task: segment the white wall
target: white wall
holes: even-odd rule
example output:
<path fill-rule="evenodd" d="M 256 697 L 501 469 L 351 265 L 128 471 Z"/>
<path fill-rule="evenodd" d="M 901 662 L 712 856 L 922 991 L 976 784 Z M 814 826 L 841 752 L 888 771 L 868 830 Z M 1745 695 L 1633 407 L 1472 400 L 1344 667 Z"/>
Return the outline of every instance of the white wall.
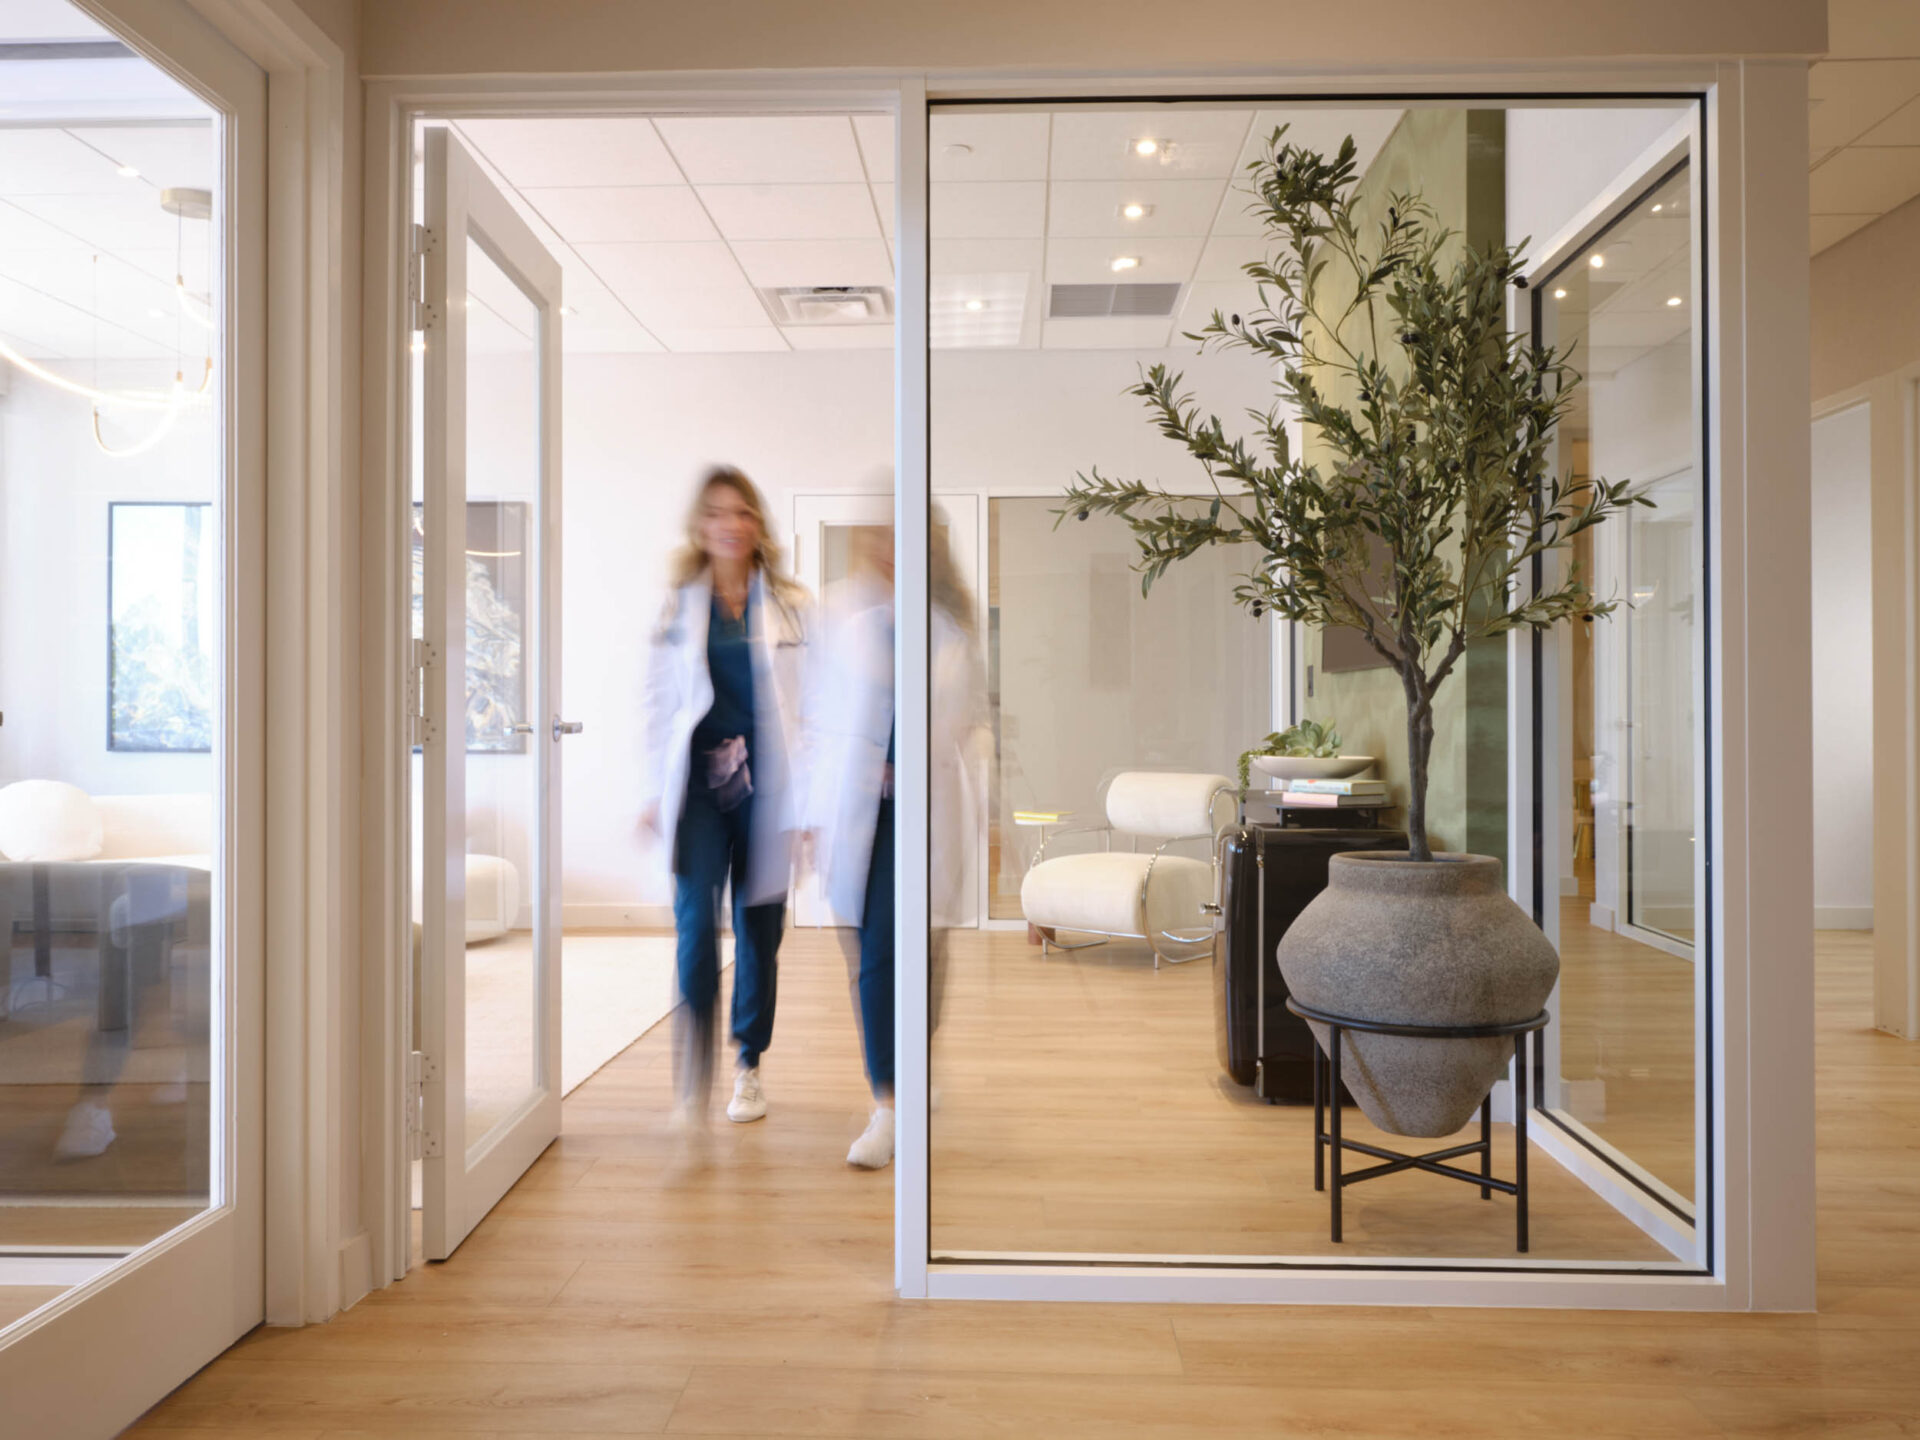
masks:
<path fill-rule="evenodd" d="M 661 605 L 667 558 L 678 543 L 693 485 L 704 467 L 722 461 L 740 466 L 762 486 L 784 539 L 796 495 L 874 489 L 892 464 L 892 353 L 886 349 L 778 354 L 568 356 L 565 369 L 563 710 L 586 727 L 564 751 L 564 901 L 573 924 L 657 924 L 671 895 L 665 847 L 638 831 L 643 647 Z M 1244 356 L 1194 358 L 1187 351 L 940 351 L 934 362 L 934 477 L 941 492 L 1057 491 L 1088 466 L 1181 484 L 1199 478 L 1182 453 L 1150 428 L 1139 402 L 1123 393 L 1144 363 L 1171 358 L 1224 418 L 1272 400 L 1261 366 Z M 476 374 L 473 416 L 509 414 Z"/>
<path fill-rule="evenodd" d="M 1509 244 L 1531 239 L 1527 252 L 1529 259 L 1543 258 L 1543 247 L 1554 240 L 1576 216 L 1688 112 L 1685 106 L 1657 108 L 1538 108 L 1507 111 L 1506 158 L 1507 180 L 1506 213 Z"/>
<path fill-rule="evenodd" d="M 1873 845 L 1872 576 L 1870 556 L 1870 406 L 1858 405 L 1813 423 L 1812 576 L 1814 779 L 1814 884 L 1816 925 L 1822 928 L 1873 928 Z"/>
<path fill-rule="evenodd" d="M 157 793 L 211 789 L 215 776 L 211 756 L 115 752 L 108 749 L 108 506 L 115 500 L 195 501 L 214 498 L 213 406 L 192 407 L 154 448 L 134 457 L 110 458 L 94 444 L 91 403 L 14 369 L 0 385 L 0 713 L 0 784 L 27 778 L 62 779 L 94 794 Z M 146 389 L 165 382 L 150 364 L 121 370 L 105 366 L 94 384 Z M 152 412 L 132 412 L 121 431 L 118 417 L 109 417 L 109 441 L 122 446 L 150 431 Z"/>

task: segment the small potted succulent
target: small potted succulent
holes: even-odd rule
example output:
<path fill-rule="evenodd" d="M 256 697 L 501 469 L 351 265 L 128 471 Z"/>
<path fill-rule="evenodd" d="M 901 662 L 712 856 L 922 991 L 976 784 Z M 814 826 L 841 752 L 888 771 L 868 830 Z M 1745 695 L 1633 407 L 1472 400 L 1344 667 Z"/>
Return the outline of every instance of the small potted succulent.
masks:
<path fill-rule="evenodd" d="M 1333 724 L 1304 719 L 1282 731 L 1272 733 L 1240 755 L 1238 767 L 1239 786 L 1243 791 L 1250 787 L 1250 769 L 1257 769 L 1266 776 L 1285 781 L 1305 779 L 1339 779 L 1360 774 L 1373 764 L 1373 757 L 1343 755 L 1339 730 Z"/>
<path fill-rule="evenodd" d="M 1171 565 L 1212 544 L 1251 545 L 1261 558 L 1235 591 L 1246 609 L 1320 627 L 1352 626 L 1399 676 L 1407 706 L 1409 850 L 1335 856 L 1327 888 L 1288 930 L 1278 958 L 1292 993 L 1312 1008 L 1378 1022 L 1447 1026 L 1523 1021 L 1540 1010 L 1559 971 L 1552 945 L 1505 893 L 1498 858 L 1433 852 L 1426 822 L 1436 697 L 1474 641 L 1611 612 L 1572 568 L 1542 582 L 1537 562 L 1641 498 L 1619 483 L 1554 472 L 1555 434 L 1579 379 L 1564 355 L 1508 330 L 1508 294 L 1525 279 L 1518 249 L 1459 244 L 1416 194 L 1390 195 L 1379 223 L 1362 226 L 1352 139 L 1332 157 L 1286 143 L 1280 129 L 1248 170 L 1271 256 L 1245 268 L 1261 288 L 1262 309 L 1213 319 L 1194 339 L 1204 348 L 1241 347 L 1275 366 L 1278 392 L 1318 448 L 1314 459 L 1295 453 L 1281 407 L 1254 416 L 1254 438 L 1237 437 L 1181 390 L 1181 377 L 1156 364 L 1133 387 L 1157 428 L 1201 465 L 1213 489 L 1203 500 L 1091 470 L 1069 487 L 1060 515 L 1115 515 L 1134 530 L 1144 590 Z M 1505 1067 L 1510 1040 L 1450 1041 L 1352 1034 L 1348 1083 L 1371 1120 L 1395 1134 L 1445 1135 L 1462 1125 Z"/>

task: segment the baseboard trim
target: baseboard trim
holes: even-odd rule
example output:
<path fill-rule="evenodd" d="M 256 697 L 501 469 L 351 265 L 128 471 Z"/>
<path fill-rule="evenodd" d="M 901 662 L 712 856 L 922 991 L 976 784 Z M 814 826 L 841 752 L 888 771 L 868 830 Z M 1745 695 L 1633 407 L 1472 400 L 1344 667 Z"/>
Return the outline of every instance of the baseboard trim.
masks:
<path fill-rule="evenodd" d="M 674 923 L 670 905 L 627 903 L 569 903 L 562 906 L 562 924 L 566 931 L 621 930 L 641 928 L 670 929 Z"/>
<path fill-rule="evenodd" d="M 338 1253 L 339 1266 L 340 1308 L 344 1310 L 351 1307 L 368 1294 L 373 1287 L 371 1239 L 365 1230 L 341 1242 Z"/>
<path fill-rule="evenodd" d="M 1871 931 L 1874 927 L 1874 910 L 1872 906 L 1816 906 L 1814 911 L 1815 929 L 1821 930 Z"/>

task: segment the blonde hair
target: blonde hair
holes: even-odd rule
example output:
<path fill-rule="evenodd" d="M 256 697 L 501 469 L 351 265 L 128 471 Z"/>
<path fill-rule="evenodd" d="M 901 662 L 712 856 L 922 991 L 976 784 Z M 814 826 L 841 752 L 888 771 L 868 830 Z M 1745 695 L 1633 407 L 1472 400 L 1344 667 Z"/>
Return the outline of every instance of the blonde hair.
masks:
<path fill-rule="evenodd" d="M 785 570 L 784 552 L 771 533 L 764 501 L 757 487 L 741 469 L 723 465 L 710 468 L 696 489 L 686 520 L 686 542 L 675 555 L 670 567 L 671 586 L 676 591 L 701 575 L 711 562 L 701 543 L 699 529 L 703 507 L 711 490 L 723 486 L 736 492 L 750 513 L 758 530 L 751 567 L 759 572 L 776 598 L 791 606 L 804 598 L 804 590 Z"/>
<path fill-rule="evenodd" d="M 928 552 L 928 586 L 930 603 L 945 612 L 971 641 L 976 637 L 975 599 L 960 573 L 952 545 L 950 527 L 936 516 L 931 518 Z"/>

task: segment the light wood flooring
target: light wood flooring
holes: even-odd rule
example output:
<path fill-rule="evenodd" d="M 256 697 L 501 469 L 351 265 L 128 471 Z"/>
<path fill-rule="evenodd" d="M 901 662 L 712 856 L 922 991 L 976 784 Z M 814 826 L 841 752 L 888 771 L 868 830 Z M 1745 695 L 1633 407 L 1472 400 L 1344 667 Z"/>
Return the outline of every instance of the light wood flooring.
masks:
<path fill-rule="evenodd" d="M 1458 1310 L 903 1303 L 890 1294 L 890 1175 L 848 1172 L 840 1156 L 858 1125 L 863 1090 L 838 955 L 796 942 L 783 967 L 780 1029 L 766 1065 L 773 1111 L 762 1125 L 718 1128 L 704 1164 L 677 1159 L 659 1120 L 667 1088 L 664 1046 L 645 1041 L 568 1100 L 565 1135 L 449 1263 L 423 1268 L 322 1327 L 256 1332 L 148 1415 L 137 1431 L 168 1437 L 403 1437 L 677 1434 L 820 1437 L 1247 1436 L 1815 1436 L 1854 1439 L 1920 1435 L 1920 1048 L 1871 1032 L 1867 937 L 1822 936 L 1819 965 L 1821 1313 L 1777 1316 Z"/>

